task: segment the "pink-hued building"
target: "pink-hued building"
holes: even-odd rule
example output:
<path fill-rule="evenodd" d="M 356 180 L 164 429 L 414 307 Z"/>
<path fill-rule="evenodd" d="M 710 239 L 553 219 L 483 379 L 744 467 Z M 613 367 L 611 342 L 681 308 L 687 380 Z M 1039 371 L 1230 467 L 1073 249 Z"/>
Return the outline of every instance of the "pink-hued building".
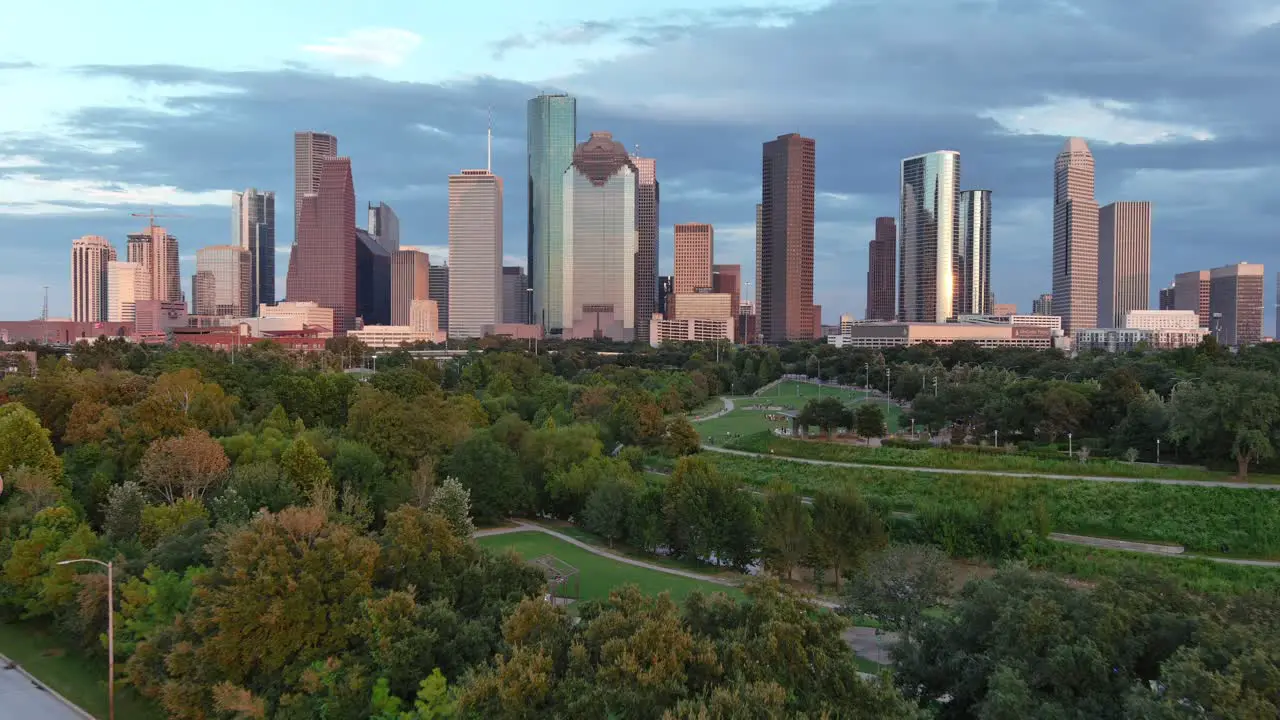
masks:
<path fill-rule="evenodd" d="M 1211 274 L 1209 270 L 1197 270 L 1177 274 L 1174 281 L 1173 304 L 1173 309 L 1195 311 L 1199 317 L 1200 327 L 1208 329 L 1211 327 Z"/>
<path fill-rule="evenodd" d="M 655 314 L 651 317 L 649 343 L 655 348 L 664 342 L 704 342 L 720 340 L 734 341 L 734 323 L 729 317 L 722 320 L 698 318 L 678 319 L 666 319 L 659 314 Z"/>
<path fill-rule="evenodd" d="M 502 318 L 503 204 L 503 180 L 488 170 L 471 169 L 449 176 L 448 185 L 449 286 L 450 318 L 448 333 L 449 338 L 480 338 L 484 325 L 500 322 Z"/>
<path fill-rule="evenodd" d="M 294 222 L 295 234 L 300 223 L 303 197 L 319 193 L 322 168 L 325 160 L 337 157 L 338 143 L 336 136 L 328 134 L 305 131 L 295 133 L 295 186 L 294 201 L 295 205 Z M 261 298 L 260 303 L 271 303 L 275 298 Z"/>
<path fill-rule="evenodd" d="M 692 293 L 713 288 L 712 280 L 714 249 L 714 230 L 712 225 L 704 223 L 681 223 L 674 226 L 674 262 L 673 293 L 678 294 Z"/>
<path fill-rule="evenodd" d="M 1151 227 L 1151 204 L 1147 202 L 1122 201 L 1103 206 L 1099 212 L 1098 284 L 1098 306 L 1097 323 L 1099 328 L 1114 328 L 1123 327 L 1126 315 L 1132 311 L 1150 309 Z"/>
<path fill-rule="evenodd" d="M 896 288 L 895 281 L 897 268 L 896 257 L 897 231 L 895 217 L 877 217 L 875 221 L 875 233 L 868 249 L 869 259 L 867 279 L 867 298 L 865 319 L 889 321 L 895 319 Z"/>
<path fill-rule="evenodd" d="M 6 342 L 12 343 L 23 342 L 34 342 L 50 344 L 73 344 L 80 340 L 92 341 L 100 337 L 129 337 L 135 334 L 134 324 L 125 322 L 86 322 L 66 320 L 31 320 L 29 321 L 0 321 L 0 339 L 7 338 Z"/>
<path fill-rule="evenodd" d="M 542 327 L 536 324 L 516 323 L 499 323 L 484 326 L 484 335 L 502 337 L 520 340 L 543 339 Z"/>
<path fill-rule="evenodd" d="M 814 222 L 815 196 L 816 143 L 813 139 L 790 133 L 763 144 L 762 163 L 762 195 L 758 235 L 760 331 L 765 342 L 813 339 L 816 326 L 813 319 Z"/>
<path fill-rule="evenodd" d="M 180 302 L 184 299 L 181 288 L 178 238 L 167 233 L 165 228 L 151 225 L 145 231 L 128 235 L 127 248 L 127 261 L 139 264 L 143 278 L 137 285 L 137 300 L 159 300 L 169 302 Z"/>
<path fill-rule="evenodd" d="M 355 199 L 350 158 L 325 158 L 321 163 L 318 192 L 302 196 L 297 237 L 290 255 L 286 292 L 290 302 L 310 301 L 334 311 L 334 333 L 340 335 L 355 327 L 356 305 L 356 248 Z"/>
<path fill-rule="evenodd" d="M 186 304 L 180 301 L 174 302 L 155 300 L 144 300 L 136 303 L 135 316 L 135 326 L 138 334 L 155 333 L 163 333 L 175 328 L 188 327 L 188 313 Z"/>
<path fill-rule="evenodd" d="M 413 300 L 427 300 L 429 296 L 429 257 L 427 253 L 411 248 L 397 250 L 392 259 L 391 320 L 392 325 L 409 325 L 411 307 Z"/>
<path fill-rule="evenodd" d="M 712 290 L 716 293 L 728 293 L 731 297 L 731 312 L 736 315 L 741 304 L 741 264 L 717 264 L 712 266 Z"/>
<path fill-rule="evenodd" d="M 88 235 L 74 240 L 72 247 L 72 280 L 73 320 L 81 322 L 99 322 L 108 320 L 108 264 L 117 259 L 115 249 L 104 236 Z"/>
<path fill-rule="evenodd" d="M 1054 185 L 1053 264 L 1053 313 L 1062 318 L 1064 330 L 1070 335 L 1074 330 L 1089 328 L 1098 318 L 1098 205 L 1095 198 L 1095 171 L 1094 160 L 1086 142 L 1082 138 L 1068 138 L 1055 160 Z"/>

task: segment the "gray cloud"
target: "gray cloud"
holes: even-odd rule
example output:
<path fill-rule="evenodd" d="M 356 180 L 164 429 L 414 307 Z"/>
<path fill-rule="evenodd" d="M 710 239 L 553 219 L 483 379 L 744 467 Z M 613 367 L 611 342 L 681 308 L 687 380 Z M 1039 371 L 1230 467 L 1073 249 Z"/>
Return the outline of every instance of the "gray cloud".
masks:
<path fill-rule="evenodd" d="M 16 70 L 33 69 L 37 66 L 33 63 L 28 61 L 0 61 L 0 71 L 9 70 Z"/>

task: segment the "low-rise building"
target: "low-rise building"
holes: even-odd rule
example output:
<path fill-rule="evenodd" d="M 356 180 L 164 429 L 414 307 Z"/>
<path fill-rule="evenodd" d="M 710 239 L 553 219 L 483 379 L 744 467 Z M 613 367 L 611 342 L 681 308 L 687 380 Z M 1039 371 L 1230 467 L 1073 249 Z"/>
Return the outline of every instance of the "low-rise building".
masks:
<path fill-rule="evenodd" d="M 1075 334 L 1075 344 L 1077 351 L 1102 350 L 1109 352 L 1126 352 L 1144 347 L 1152 349 L 1165 350 L 1197 346 L 1210 331 L 1201 327 L 1198 311 L 1187 310 L 1139 310 L 1126 313 L 1125 328 L 1091 328 L 1078 330 Z"/>
<path fill-rule="evenodd" d="M 956 342 L 971 342 L 983 348 L 1009 348 L 1048 349 L 1055 346 L 1055 337 L 1060 338 L 1062 333 L 1046 326 L 1031 324 L 993 323 L 957 323 L 871 323 L 854 325 L 841 334 L 828 336 L 827 343 L 839 348 L 846 347 L 875 349 L 931 343 L 937 345 L 949 345 Z"/>
<path fill-rule="evenodd" d="M 735 323 L 728 317 L 717 319 L 690 318 L 686 319 L 666 319 L 660 314 L 653 314 L 650 324 L 650 345 L 656 347 L 665 342 L 709 342 L 720 340 L 734 341 Z"/>

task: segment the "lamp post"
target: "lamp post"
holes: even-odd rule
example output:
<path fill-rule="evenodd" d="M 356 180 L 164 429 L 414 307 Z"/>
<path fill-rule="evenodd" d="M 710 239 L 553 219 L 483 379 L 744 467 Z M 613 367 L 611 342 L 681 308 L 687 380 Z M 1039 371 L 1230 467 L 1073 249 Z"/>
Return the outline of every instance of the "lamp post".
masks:
<path fill-rule="evenodd" d="M 934 394 L 935 399 L 938 395 L 938 377 L 935 375 L 932 379 Z"/>
<path fill-rule="evenodd" d="M 999 430 L 997 428 L 994 432 L 994 436 L 995 446 L 997 448 L 999 448 L 999 442 L 998 438 L 999 434 Z"/>
<path fill-rule="evenodd" d="M 1068 433 L 1069 447 L 1069 458 L 1073 458 L 1073 446 L 1072 444 L 1073 440 L 1073 436 L 1071 432 Z"/>
<path fill-rule="evenodd" d="M 63 566 L 79 563 L 93 563 L 105 567 L 107 571 L 108 581 L 107 603 L 108 615 L 108 662 L 109 672 L 108 683 L 109 705 L 109 720 L 114 720 L 115 716 L 114 709 L 114 623 L 113 584 L 113 563 L 87 558 L 58 561 L 56 565 Z"/>
<path fill-rule="evenodd" d="M 1156 438 L 1156 464 L 1160 464 L 1160 450 L 1161 440 L 1160 438 Z"/>
<path fill-rule="evenodd" d="M 869 392 L 871 388 L 870 389 L 869 373 L 870 367 L 869 362 L 863 364 L 865 365 L 866 373 L 865 389 Z"/>
<path fill-rule="evenodd" d="M 886 426 L 890 414 L 891 398 L 891 370 L 886 364 Z"/>

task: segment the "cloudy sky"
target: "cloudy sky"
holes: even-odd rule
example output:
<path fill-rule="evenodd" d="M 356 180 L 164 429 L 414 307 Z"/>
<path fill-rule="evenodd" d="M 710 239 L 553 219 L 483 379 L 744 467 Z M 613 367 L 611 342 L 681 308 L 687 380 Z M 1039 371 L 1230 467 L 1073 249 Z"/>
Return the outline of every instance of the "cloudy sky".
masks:
<path fill-rule="evenodd" d="M 1254 0 L 817 0 L 775 4 L 764 0 L 595 0 L 434 2 L 326 0 L 220 0 L 216 2 L 48 0 L 5 4 L 0 43 L 0 319 L 37 317 L 45 284 L 53 317 L 70 314 L 69 250 L 72 237 L 101 233 L 123 250 L 124 235 L 146 224 L 130 215 L 153 207 L 181 242 L 184 276 L 193 272 L 195 249 L 229 240 L 229 192 L 251 186 L 277 191 L 281 285 L 291 239 L 292 132 L 306 128 L 333 133 L 353 162 L 359 206 L 385 200 L 401 216 L 402 244 L 427 247 L 437 262 L 447 250 L 446 175 L 484 163 L 486 111 L 494 113 L 494 171 L 506 178 L 506 251 L 521 264 L 526 247 L 525 102 L 540 91 L 567 91 L 579 97 L 579 137 L 599 129 L 657 159 L 661 191 L 661 272 L 671 268 L 671 226 L 689 220 L 715 223 L 717 261 L 740 262 L 751 276 L 762 142 L 793 130 L 817 139 L 816 299 L 829 323 L 841 312 L 864 313 L 867 244 L 877 215 L 896 215 L 899 159 L 938 148 L 961 151 L 963 187 L 993 189 L 993 283 L 998 302 L 1016 302 L 1023 311 L 1050 286 L 1052 162 L 1066 135 L 1087 137 L 1098 165 L 1098 201 L 1147 200 L 1154 202 L 1152 294 L 1179 271 L 1249 260 L 1280 270 L 1280 212 L 1275 179 L 1280 173 L 1280 1 Z M 1271 332 L 1273 279 L 1269 277 L 1267 333 Z"/>

